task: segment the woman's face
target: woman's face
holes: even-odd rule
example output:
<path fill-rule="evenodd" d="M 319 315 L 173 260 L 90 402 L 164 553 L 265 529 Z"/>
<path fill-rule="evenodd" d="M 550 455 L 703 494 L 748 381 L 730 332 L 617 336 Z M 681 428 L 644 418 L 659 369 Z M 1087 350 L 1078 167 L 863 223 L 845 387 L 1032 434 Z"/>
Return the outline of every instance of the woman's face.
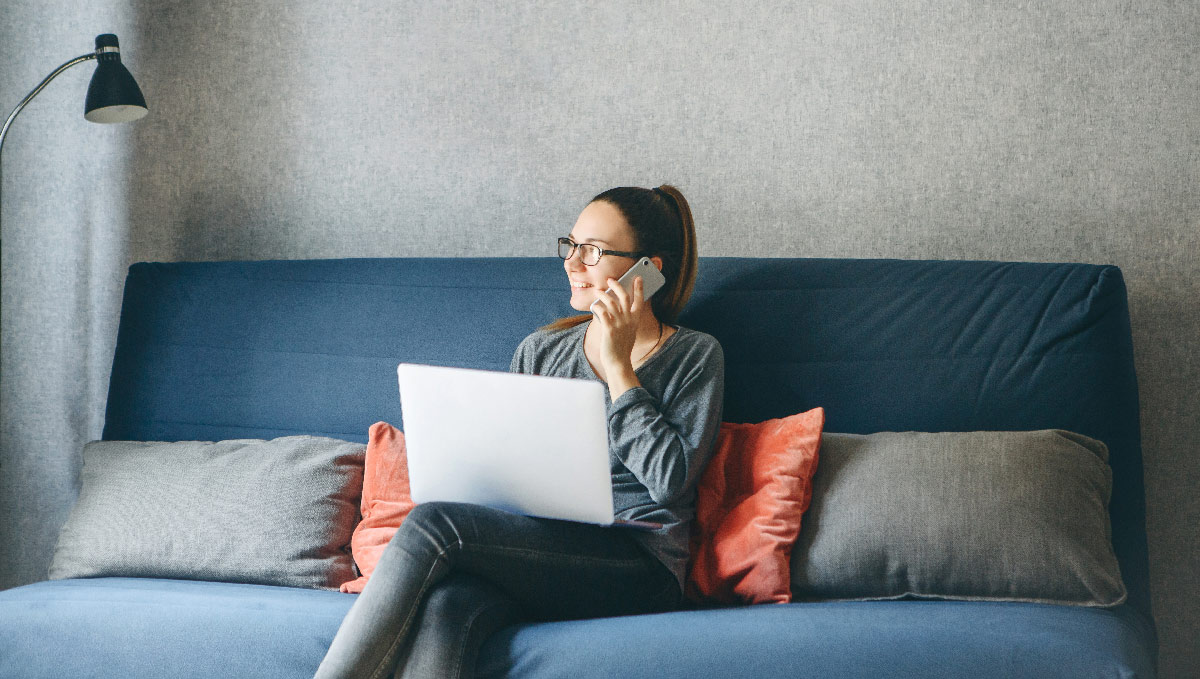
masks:
<path fill-rule="evenodd" d="M 636 250 L 632 229 L 616 207 L 606 201 L 594 201 L 583 210 L 569 235 L 576 244 L 592 243 L 605 250 L 616 250 L 630 252 Z M 579 311 L 588 311 L 591 303 L 607 290 L 607 277 L 619 278 L 637 261 L 628 257 L 605 254 L 596 265 L 587 266 L 582 263 L 578 247 L 569 260 L 564 260 L 564 267 L 571 286 L 571 307 Z"/>

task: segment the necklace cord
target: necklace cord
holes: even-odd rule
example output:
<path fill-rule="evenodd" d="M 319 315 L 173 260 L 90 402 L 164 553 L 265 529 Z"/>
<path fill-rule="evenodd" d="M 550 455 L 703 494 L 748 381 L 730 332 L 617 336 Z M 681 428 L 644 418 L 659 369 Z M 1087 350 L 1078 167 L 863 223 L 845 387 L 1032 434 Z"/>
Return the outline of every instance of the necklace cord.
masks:
<path fill-rule="evenodd" d="M 657 324 L 659 329 L 658 334 L 658 338 L 655 344 L 647 352 L 647 353 L 640 358 L 639 361 L 642 361 L 650 355 L 659 344 L 661 342 L 663 331 L 663 325 L 660 319 Z"/>

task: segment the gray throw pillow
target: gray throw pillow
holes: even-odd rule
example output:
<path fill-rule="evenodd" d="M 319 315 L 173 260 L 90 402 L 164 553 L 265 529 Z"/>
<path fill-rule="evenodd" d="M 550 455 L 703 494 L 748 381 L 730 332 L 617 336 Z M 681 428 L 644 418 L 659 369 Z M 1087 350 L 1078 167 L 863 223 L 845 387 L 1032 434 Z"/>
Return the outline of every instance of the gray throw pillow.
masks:
<path fill-rule="evenodd" d="M 293 436 L 269 440 L 235 440 L 216 442 L 151 442 L 105 441 L 89 443 L 84 447 L 81 492 L 60 534 L 48 577 L 52 579 L 107 576 L 149 577 L 268 584 L 333 590 L 356 577 L 348 547 L 357 517 L 363 477 L 365 445 L 321 437 Z"/>
<path fill-rule="evenodd" d="M 792 592 L 797 600 L 921 598 L 1018 601 L 1110 607 L 1125 601 L 1126 593 L 1112 547 L 1108 503 L 1112 487 L 1105 444 L 1073 432 L 1045 430 L 1026 432 L 824 434 L 813 484 L 813 498 L 792 556 Z"/>

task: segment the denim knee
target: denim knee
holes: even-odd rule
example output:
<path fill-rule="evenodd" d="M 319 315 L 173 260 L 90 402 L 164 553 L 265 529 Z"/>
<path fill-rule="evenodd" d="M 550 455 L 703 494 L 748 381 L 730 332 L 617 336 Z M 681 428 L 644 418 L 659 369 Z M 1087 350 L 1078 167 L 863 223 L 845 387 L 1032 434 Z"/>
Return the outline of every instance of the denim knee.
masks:
<path fill-rule="evenodd" d="M 458 518 L 471 511 L 472 505 L 449 502 L 427 502 L 415 506 L 405 518 L 389 543 L 387 550 L 399 550 L 411 554 L 431 551 L 433 555 L 445 555 L 461 545 L 459 526 L 461 522 Z"/>
<path fill-rule="evenodd" d="M 442 679 L 456 679 L 475 676 L 476 657 L 484 641 L 499 629 L 519 619 L 519 608 L 513 600 L 485 580 L 464 574 L 456 574 L 450 576 L 435 588 L 431 589 L 424 603 L 412 648 L 402 672 L 396 675 L 401 679 L 414 679 L 428 677 L 438 677 Z"/>
<path fill-rule="evenodd" d="M 423 615 L 426 622 L 435 621 L 449 622 L 453 624 L 451 631 L 465 632 L 474 621 L 487 610 L 489 619 L 498 617 L 511 618 L 519 614 L 516 603 L 495 586 L 482 579 L 464 574 L 455 574 L 430 591 L 425 601 Z"/>

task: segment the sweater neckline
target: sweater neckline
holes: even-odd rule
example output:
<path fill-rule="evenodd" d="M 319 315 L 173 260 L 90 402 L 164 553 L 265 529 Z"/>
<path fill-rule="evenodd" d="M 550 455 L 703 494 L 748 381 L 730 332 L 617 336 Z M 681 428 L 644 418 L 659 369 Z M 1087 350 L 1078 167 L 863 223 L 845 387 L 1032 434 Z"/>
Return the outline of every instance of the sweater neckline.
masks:
<path fill-rule="evenodd" d="M 586 332 L 592 321 L 588 321 L 579 324 L 573 328 L 578 335 L 573 341 L 576 360 L 580 361 L 586 372 L 594 379 L 608 386 L 606 381 L 602 380 L 590 363 L 584 350 L 584 340 Z M 680 326 L 663 323 L 664 329 L 669 327 L 675 330 L 643 363 L 634 370 L 635 374 L 639 374 L 645 368 L 657 360 L 675 343 L 677 337 L 687 329 Z"/>

